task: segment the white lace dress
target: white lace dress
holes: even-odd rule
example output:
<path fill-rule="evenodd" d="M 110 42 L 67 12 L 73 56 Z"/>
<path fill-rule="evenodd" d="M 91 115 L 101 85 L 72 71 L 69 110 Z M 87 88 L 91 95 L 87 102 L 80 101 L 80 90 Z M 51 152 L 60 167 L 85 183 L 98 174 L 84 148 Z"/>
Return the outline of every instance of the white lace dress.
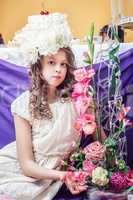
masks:
<path fill-rule="evenodd" d="M 73 103 L 71 100 L 67 102 L 63 103 L 59 101 L 49 105 L 53 114 L 53 120 L 36 120 L 32 123 L 28 109 L 29 97 L 29 91 L 26 91 L 19 96 L 11 105 L 11 112 L 16 114 L 27 120 L 31 123 L 32 127 L 33 150 L 35 159 L 38 164 L 39 165 L 45 168 L 52 169 L 59 169 L 61 160 L 66 156 L 71 149 L 73 141 L 79 142 L 80 138 L 73 127 L 73 124 L 77 116 Z M 51 200 L 55 196 L 62 184 L 60 181 L 43 180 L 39 180 L 25 176 L 23 174 L 18 161 L 16 150 L 16 143 L 15 141 L 5 146 L 5 147 L 0 150 L 0 194 L 6 194 L 13 198 L 17 200 Z M 22 132 L 23 135 L 23 129 Z"/>

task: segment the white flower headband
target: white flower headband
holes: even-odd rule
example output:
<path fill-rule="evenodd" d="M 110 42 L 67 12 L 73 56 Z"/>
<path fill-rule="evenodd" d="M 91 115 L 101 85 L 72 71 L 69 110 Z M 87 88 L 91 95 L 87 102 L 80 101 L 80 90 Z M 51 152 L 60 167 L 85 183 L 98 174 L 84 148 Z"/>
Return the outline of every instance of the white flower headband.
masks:
<path fill-rule="evenodd" d="M 12 44 L 14 44 L 19 47 L 21 52 L 26 55 L 27 61 L 30 64 L 35 64 L 39 56 L 44 55 L 48 55 L 57 53 L 60 48 L 66 47 L 70 47 L 71 45 L 72 35 L 68 24 L 66 15 L 59 13 L 50 13 L 52 14 L 35 15 L 35 21 L 32 21 L 32 23 L 26 25 L 21 31 L 17 33 L 12 42 Z"/>

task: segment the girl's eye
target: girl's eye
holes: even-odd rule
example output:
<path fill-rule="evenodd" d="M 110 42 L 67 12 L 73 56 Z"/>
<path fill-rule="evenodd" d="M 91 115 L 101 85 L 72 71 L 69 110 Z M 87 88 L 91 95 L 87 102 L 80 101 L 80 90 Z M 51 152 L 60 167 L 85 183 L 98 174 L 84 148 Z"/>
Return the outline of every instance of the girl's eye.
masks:
<path fill-rule="evenodd" d="M 53 65 L 55 65 L 55 62 L 53 61 L 48 61 L 48 64 Z"/>
<path fill-rule="evenodd" d="M 62 68 L 63 67 L 67 67 L 69 65 L 66 63 L 61 63 Z"/>

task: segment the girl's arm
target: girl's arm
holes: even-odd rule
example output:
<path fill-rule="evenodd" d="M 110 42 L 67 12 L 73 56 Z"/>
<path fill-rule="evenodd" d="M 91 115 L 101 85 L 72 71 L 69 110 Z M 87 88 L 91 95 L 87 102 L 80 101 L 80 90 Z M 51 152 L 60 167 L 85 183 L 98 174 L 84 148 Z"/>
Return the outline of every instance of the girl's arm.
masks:
<path fill-rule="evenodd" d="M 77 183 L 76 183 L 70 179 L 65 179 L 66 175 L 67 172 L 60 171 L 48 169 L 45 168 L 40 166 L 35 162 L 33 153 L 32 148 L 32 141 L 31 126 L 28 121 L 16 115 L 14 115 L 15 126 L 16 132 L 16 137 L 17 151 L 18 159 L 24 175 L 27 176 L 32 177 L 36 179 L 42 179 L 61 180 L 65 180 L 65 183 L 71 192 L 73 194 L 77 194 L 87 189 L 85 185 L 81 185 Z"/>
<path fill-rule="evenodd" d="M 32 149 L 33 148 L 32 143 L 31 126 L 28 121 L 16 115 L 14 115 L 14 116 L 16 135 L 17 153 L 19 162 L 22 169 L 24 175 L 38 179 L 49 179 L 58 180 L 62 180 L 66 173 L 66 172 L 59 171 L 55 170 L 45 169 L 37 164 L 34 159 L 34 157 Z"/>

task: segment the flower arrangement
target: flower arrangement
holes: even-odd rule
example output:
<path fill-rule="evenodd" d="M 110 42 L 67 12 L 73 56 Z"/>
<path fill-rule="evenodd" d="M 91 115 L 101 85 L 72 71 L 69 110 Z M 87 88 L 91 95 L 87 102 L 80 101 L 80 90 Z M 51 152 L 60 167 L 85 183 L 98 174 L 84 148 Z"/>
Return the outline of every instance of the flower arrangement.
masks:
<path fill-rule="evenodd" d="M 133 189 L 133 173 L 126 164 L 124 157 L 121 157 L 123 149 L 118 150 L 119 148 L 119 139 L 121 139 L 122 135 L 125 131 L 125 127 L 131 123 L 126 119 L 126 115 L 130 108 L 126 107 L 122 104 L 122 98 L 120 94 L 120 79 L 119 60 L 117 54 L 119 49 L 119 45 L 115 31 L 114 32 L 116 38 L 115 45 L 113 44 L 112 48 L 109 53 L 109 62 L 108 64 L 111 69 L 109 75 L 108 82 L 107 101 L 105 107 L 108 102 L 108 109 L 107 109 L 109 113 L 108 118 L 110 131 L 108 135 L 104 138 L 102 136 L 103 134 L 102 121 L 100 112 L 101 106 L 97 93 L 98 93 L 95 81 L 95 72 L 93 63 L 94 49 L 93 39 L 94 31 L 94 25 L 92 25 L 91 31 L 88 37 L 88 41 L 89 51 L 86 55 L 87 60 L 85 61 L 89 64 L 88 68 L 77 69 L 74 73 L 75 78 L 76 82 L 73 87 L 73 92 L 72 96 L 74 100 L 79 116 L 76 121 L 74 125 L 75 129 L 77 130 L 78 134 L 86 136 L 91 135 L 95 135 L 97 140 L 83 148 L 78 144 L 75 151 L 71 153 L 69 159 L 64 161 L 63 166 L 65 169 L 69 170 L 68 176 L 74 179 L 87 184 L 89 193 L 90 189 L 94 188 L 106 194 L 106 190 L 108 192 L 117 193 L 126 192 L 126 194 Z M 113 110 L 110 113 L 110 107 Z"/>

